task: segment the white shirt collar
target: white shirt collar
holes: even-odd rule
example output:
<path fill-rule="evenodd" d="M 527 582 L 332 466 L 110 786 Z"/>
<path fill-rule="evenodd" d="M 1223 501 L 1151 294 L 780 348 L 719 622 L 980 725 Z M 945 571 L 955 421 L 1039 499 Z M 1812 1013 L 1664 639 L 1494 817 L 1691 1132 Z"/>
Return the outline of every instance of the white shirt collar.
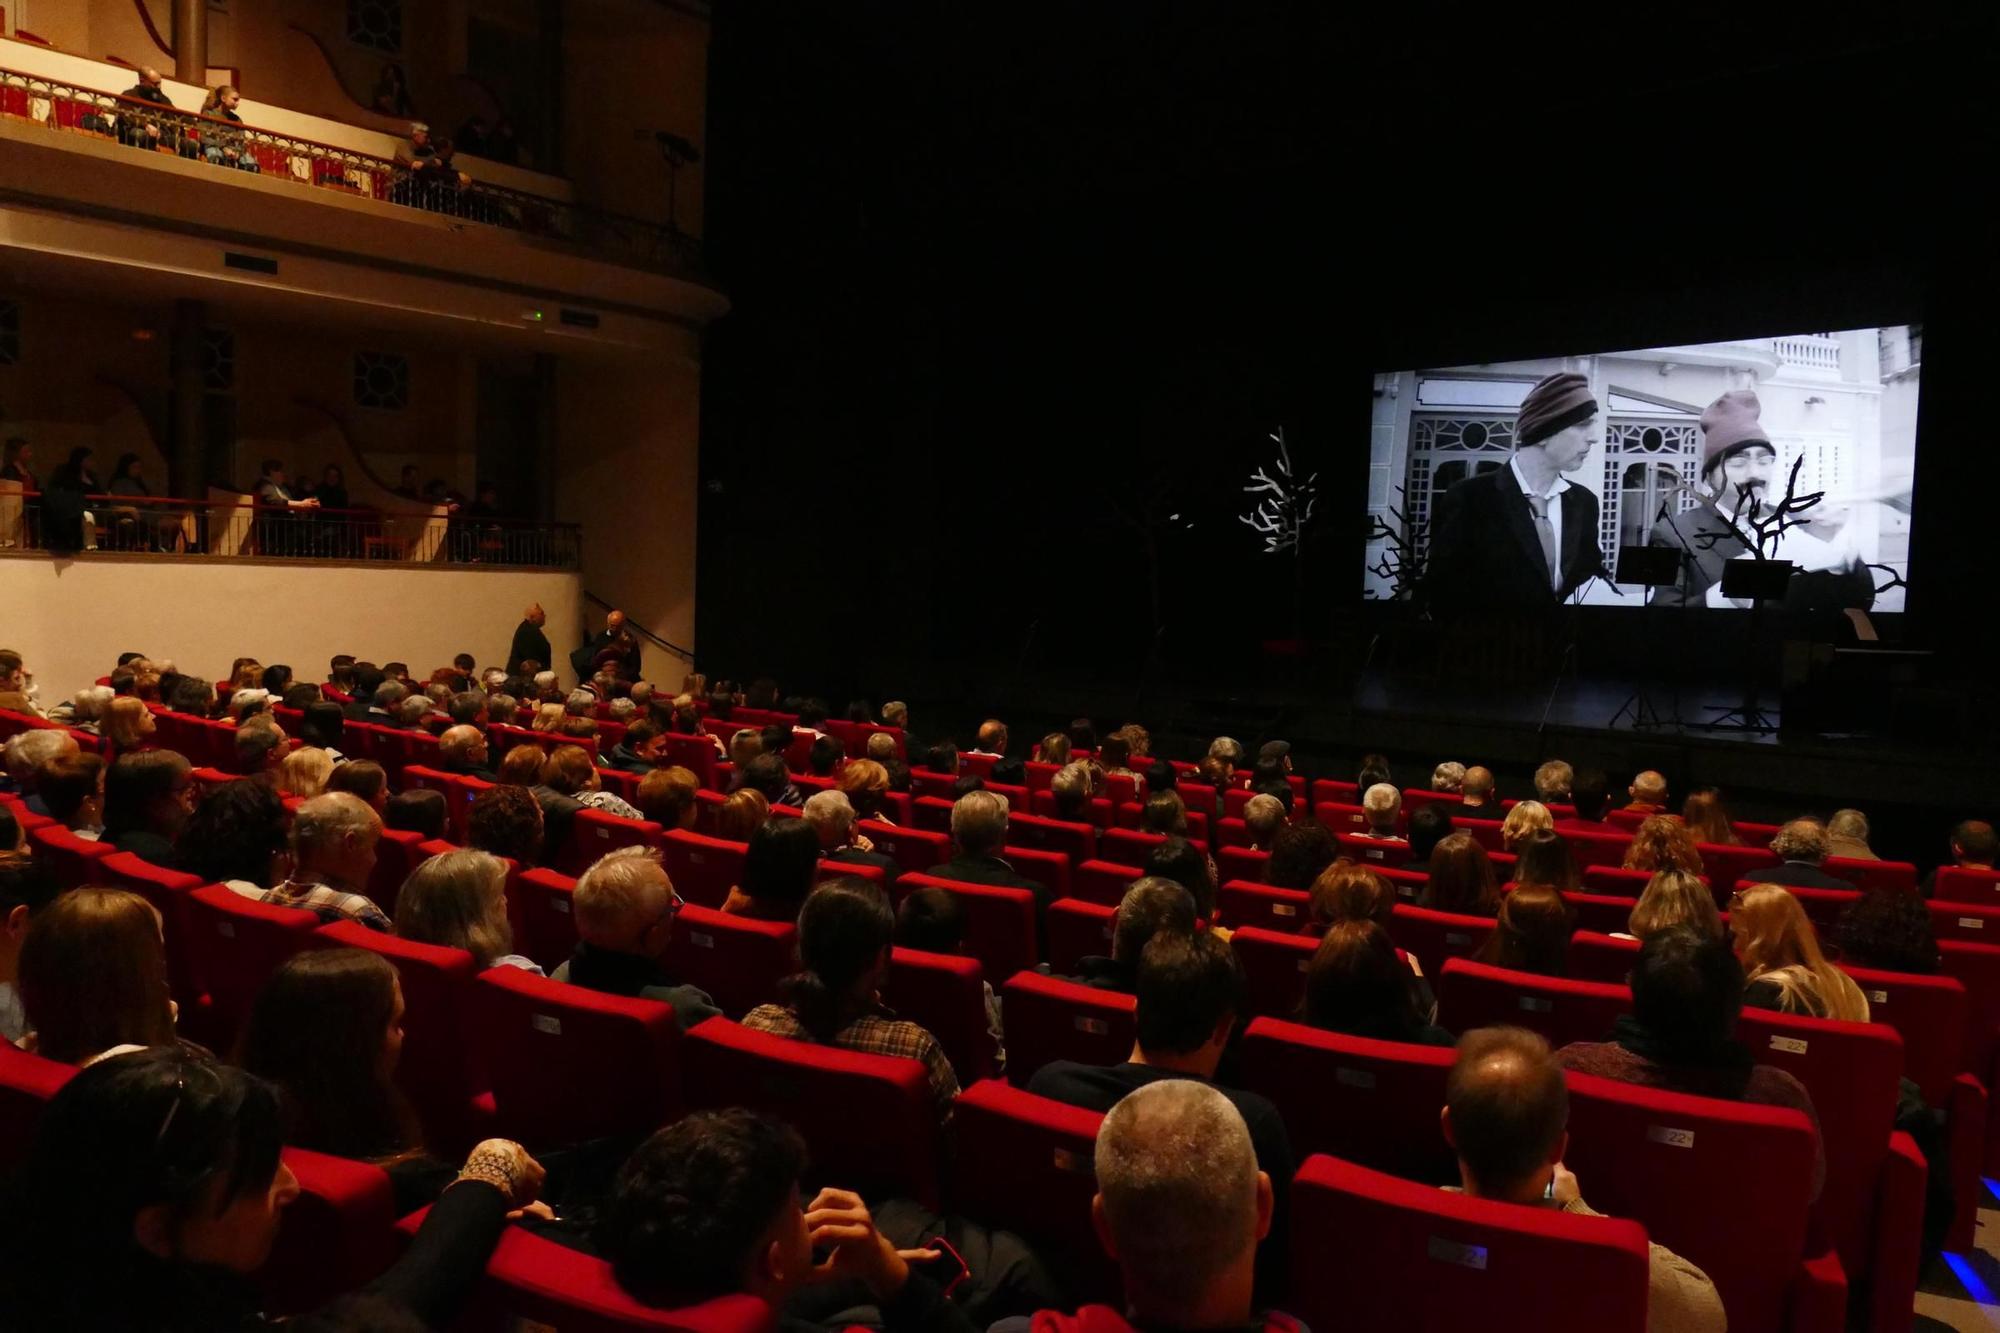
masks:
<path fill-rule="evenodd" d="M 1533 495 L 1538 493 L 1530 488 L 1518 462 L 1518 454 L 1510 456 L 1508 465 L 1513 472 L 1517 485 L 1524 495 Z M 1559 496 L 1569 489 L 1572 483 L 1562 476 L 1558 474 L 1549 490 L 1543 494 L 1552 497 Z"/>

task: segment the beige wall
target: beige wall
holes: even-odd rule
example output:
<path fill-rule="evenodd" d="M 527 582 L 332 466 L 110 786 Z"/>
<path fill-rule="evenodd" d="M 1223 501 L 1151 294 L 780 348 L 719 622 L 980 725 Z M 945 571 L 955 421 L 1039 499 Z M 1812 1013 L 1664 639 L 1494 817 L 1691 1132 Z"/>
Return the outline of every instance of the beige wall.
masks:
<path fill-rule="evenodd" d="M 626 0 L 602 0 L 594 6 L 573 6 L 565 11 L 564 54 L 566 67 L 564 168 L 577 187 L 580 203 L 657 222 L 666 220 L 667 172 L 652 140 L 635 137 L 641 131 L 666 130 L 688 139 L 705 152 L 706 69 L 709 23 L 673 9 Z M 678 170 L 678 221 L 684 233 L 702 235 L 702 163 Z"/>
<path fill-rule="evenodd" d="M 621 607 L 638 623 L 671 642 L 694 648 L 695 559 L 699 370 L 695 362 L 675 360 L 648 365 L 563 365 L 559 370 L 558 407 L 562 443 L 557 460 L 557 513 L 583 523 L 584 587 Z M 678 683 L 685 664 L 643 640 L 645 674 L 653 680 Z M 592 627 L 601 625 L 602 609 L 592 608 Z"/>
<path fill-rule="evenodd" d="M 548 613 L 547 633 L 559 662 L 580 642 L 579 577 L 573 573 L 480 571 L 130 558 L 96 555 L 63 562 L 39 556 L 0 556 L 0 644 L 22 652 L 39 685 L 45 707 L 107 673 L 121 651 L 138 651 L 170 659 L 183 671 L 219 680 L 240 654 L 291 665 L 302 680 L 322 681 L 331 656 L 345 652 L 377 661 L 402 660 L 423 674 L 469 651 L 482 667 L 501 664 L 524 606 L 538 599 Z"/>

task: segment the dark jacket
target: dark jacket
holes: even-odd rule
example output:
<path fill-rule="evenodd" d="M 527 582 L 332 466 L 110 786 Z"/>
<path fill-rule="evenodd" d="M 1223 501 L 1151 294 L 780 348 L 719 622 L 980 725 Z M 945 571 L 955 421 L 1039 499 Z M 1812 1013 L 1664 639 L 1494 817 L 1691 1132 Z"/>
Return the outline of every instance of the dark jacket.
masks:
<path fill-rule="evenodd" d="M 1853 882 L 1832 874 L 1809 862 L 1787 861 L 1778 867 L 1754 871 L 1744 877 L 1759 882 L 1791 887 L 1806 887 L 1824 889 L 1851 890 L 1857 887 Z"/>
<path fill-rule="evenodd" d="M 580 802 L 545 785 L 538 784 L 530 788 L 530 792 L 543 810 L 544 822 L 543 859 L 548 859 L 566 844 L 576 813 L 584 808 Z"/>
<path fill-rule="evenodd" d="M 876 867 L 882 871 L 887 883 L 894 883 L 901 872 L 900 863 L 894 858 L 883 853 L 872 851 L 865 851 L 849 846 L 821 854 L 821 860 L 842 863 Z"/>
<path fill-rule="evenodd" d="M 519 674 L 522 660 L 532 659 L 540 663 L 543 669 L 553 669 L 551 645 L 541 628 L 524 619 L 516 629 L 509 651 L 506 669 L 509 675 Z"/>
<path fill-rule="evenodd" d="M 602 993 L 665 1002 L 672 1007 L 680 1027 L 684 1031 L 705 1020 L 723 1014 L 709 995 L 694 986 L 679 984 L 654 960 L 602 949 L 583 941 L 552 975 L 553 979 Z"/>
<path fill-rule="evenodd" d="M 166 838 L 149 830 L 135 829 L 114 835 L 106 834 L 103 840 L 110 843 L 120 852 L 128 852 L 153 865 L 168 869 L 180 869 L 182 865 L 180 856 L 173 843 Z"/>
<path fill-rule="evenodd" d="M 977 884 L 1028 889 L 1035 893 L 1038 908 L 1046 908 L 1050 893 L 1041 882 L 1022 875 L 1002 858 L 993 856 L 970 856 L 961 854 L 938 866 L 931 873 L 941 878 Z"/>
<path fill-rule="evenodd" d="M 1561 495 L 1561 584 L 1554 591 L 1527 499 L 1518 485 L 1511 466 L 1505 465 L 1453 485 L 1438 502 L 1424 587 L 1426 600 L 1441 613 L 1540 611 L 1554 608 L 1591 577 L 1605 575 L 1598 539 L 1599 511 L 1597 496 L 1573 481 Z"/>
<path fill-rule="evenodd" d="M 611 748 L 604 754 L 605 766 L 620 771 L 641 774 L 652 772 L 657 766 L 653 761 L 643 757 L 622 741 Z"/>

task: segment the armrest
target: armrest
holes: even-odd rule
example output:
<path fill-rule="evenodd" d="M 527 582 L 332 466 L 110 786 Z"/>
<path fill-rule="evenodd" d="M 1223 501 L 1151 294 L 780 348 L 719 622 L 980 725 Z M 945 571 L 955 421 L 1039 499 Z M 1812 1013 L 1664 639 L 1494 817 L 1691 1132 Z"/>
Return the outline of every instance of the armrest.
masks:
<path fill-rule="evenodd" d="M 1945 1241 L 1948 1249 L 1963 1251 L 1973 1248 L 1988 1109 L 1988 1092 L 1982 1083 L 1969 1073 L 1955 1076 L 1946 1105 L 1947 1161 L 1948 1178 L 1953 1190 L 1953 1219 Z"/>
<path fill-rule="evenodd" d="M 1792 1282 L 1788 1333 L 1842 1333 L 1845 1326 L 1848 1291 L 1848 1281 L 1836 1251 L 1830 1248 L 1819 1254 L 1805 1256 Z"/>
<path fill-rule="evenodd" d="M 1899 1131 L 1891 1134 L 1878 1185 L 1869 1259 L 1867 1328 L 1870 1333 L 1909 1333 L 1921 1261 L 1921 1239 L 1928 1164 L 1910 1135 Z"/>

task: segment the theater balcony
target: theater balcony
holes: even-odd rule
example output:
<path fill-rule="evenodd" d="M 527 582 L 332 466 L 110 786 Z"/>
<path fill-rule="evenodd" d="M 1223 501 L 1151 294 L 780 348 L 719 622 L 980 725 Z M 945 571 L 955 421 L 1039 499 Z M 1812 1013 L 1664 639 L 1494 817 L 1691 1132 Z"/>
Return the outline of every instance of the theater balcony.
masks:
<path fill-rule="evenodd" d="M 676 229 L 581 207 L 566 180 L 477 160 L 464 163 L 472 182 L 422 183 L 394 159 L 399 143 L 386 134 L 245 100 L 240 125 L 120 97 L 133 80 L 130 69 L 0 38 L 0 258 L 68 262 L 113 270 L 174 271 L 194 297 L 204 283 L 233 288 L 258 286 L 406 314 L 421 312 L 513 331 L 521 342 L 576 349 L 592 344 L 687 355 L 692 336 L 728 304 L 703 273 L 699 242 Z M 181 106 L 197 105 L 201 91 L 169 83 L 166 91 Z"/>

